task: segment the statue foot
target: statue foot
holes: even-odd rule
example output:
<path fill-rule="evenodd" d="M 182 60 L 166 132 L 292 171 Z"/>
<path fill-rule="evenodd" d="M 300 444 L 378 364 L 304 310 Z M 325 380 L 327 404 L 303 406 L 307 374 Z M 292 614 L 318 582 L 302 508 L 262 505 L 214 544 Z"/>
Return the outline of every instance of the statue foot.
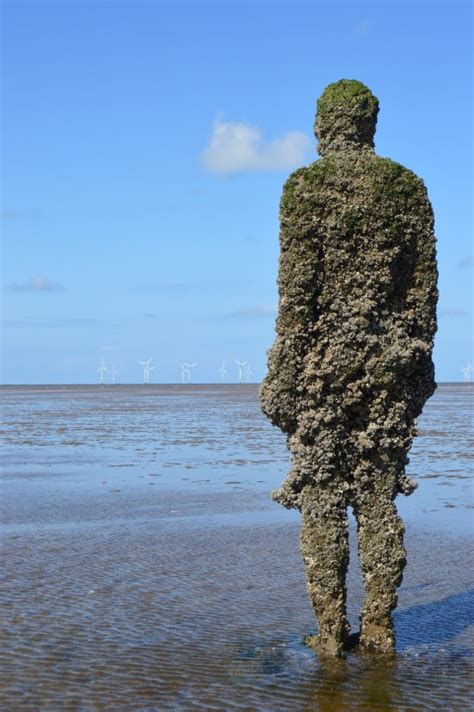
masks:
<path fill-rule="evenodd" d="M 324 631 L 320 631 L 317 635 L 308 635 L 304 637 L 304 644 L 312 649 L 322 657 L 332 657 L 345 658 L 347 651 L 353 647 L 350 641 L 355 636 L 350 636 L 346 633 L 328 633 Z"/>
<path fill-rule="evenodd" d="M 366 651 L 391 655 L 395 653 L 395 639 L 393 630 L 391 625 L 386 625 L 374 623 L 362 623 L 360 635 L 360 647 Z"/>

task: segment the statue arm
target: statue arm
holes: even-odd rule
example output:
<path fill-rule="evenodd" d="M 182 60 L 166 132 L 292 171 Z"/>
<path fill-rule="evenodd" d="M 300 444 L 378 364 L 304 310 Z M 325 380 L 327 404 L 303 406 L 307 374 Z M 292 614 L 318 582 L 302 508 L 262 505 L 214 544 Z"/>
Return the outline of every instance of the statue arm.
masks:
<path fill-rule="evenodd" d="M 425 382 L 425 400 L 434 392 L 434 380 L 432 358 L 433 343 L 437 327 L 436 310 L 438 295 L 437 283 L 438 275 L 436 256 L 436 241 L 434 233 L 434 220 L 432 207 L 427 195 L 426 189 L 422 181 L 416 177 L 414 188 L 406 197 L 405 216 L 405 231 L 413 247 L 413 255 L 411 275 L 405 298 L 405 305 L 403 315 L 403 329 L 411 345 L 410 352 L 411 376 Z"/>
<path fill-rule="evenodd" d="M 411 283 L 407 292 L 406 301 L 407 317 L 410 331 L 410 335 L 425 342 L 426 346 L 432 349 L 437 326 L 436 317 L 436 308 L 438 297 L 437 281 L 438 275 L 436 257 L 436 242 L 434 234 L 434 220 L 432 208 L 423 182 L 418 179 L 418 190 L 408 197 L 407 202 L 408 229 L 412 231 L 416 243 L 414 266 Z"/>
<path fill-rule="evenodd" d="M 262 385 L 261 394 L 262 409 L 272 422 L 285 432 L 292 433 L 296 430 L 297 407 L 297 396 L 300 395 L 303 360 L 307 351 L 311 324 L 314 319 L 314 307 L 317 289 L 318 257 L 318 245 L 315 210 L 312 201 L 312 191 L 305 195 L 305 176 L 307 169 L 301 169 L 290 176 L 284 187 L 280 205 L 280 252 L 278 282 L 279 300 L 275 342 L 268 354 L 268 372 Z"/>
<path fill-rule="evenodd" d="M 407 170 L 410 189 L 405 192 L 404 197 L 398 208 L 400 218 L 399 227 L 399 235 L 405 245 L 401 255 L 401 261 L 396 271 L 396 282 L 405 283 L 403 302 L 392 316 L 385 362 L 389 359 L 397 373 L 397 378 L 393 382 L 392 387 L 404 393 L 403 397 L 409 409 L 409 416 L 414 419 L 420 414 L 424 404 L 435 390 L 434 369 L 432 358 L 433 343 L 436 330 L 436 308 L 438 295 L 437 284 L 436 242 L 434 234 L 434 222 L 432 208 L 422 181 Z"/>

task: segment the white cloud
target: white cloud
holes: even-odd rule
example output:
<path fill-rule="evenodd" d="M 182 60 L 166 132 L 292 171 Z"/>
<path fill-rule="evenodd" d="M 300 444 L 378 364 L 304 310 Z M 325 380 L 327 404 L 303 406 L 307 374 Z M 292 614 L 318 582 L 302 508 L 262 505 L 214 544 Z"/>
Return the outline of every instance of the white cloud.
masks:
<path fill-rule="evenodd" d="M 55 282 L 46 277 L 40 275 L 31 279 L 28 283 L 18 284 L 19 283 L 10 284 L 8 288 L 13 291 L 61 291 L 65 288 L 60 284 Z"/>
<path fill-rule="evenodd" d="M 438 307 L 438 317 L 448 318 L 465 317 L 470 317 L 469 312 L 464 309 L 460 308 Z"/>
<path fill-rule="evenodd" d="M 228 318 L 250 318 L 273 317 L 277 314 L 277 304 L 271 305 L 258 305 L 240 309 L 234 312 L 230 313 L 225 316 Z"/>
<path fill-rule="evenodd" d="M 27 327 L 50 328 L 99 328 L 103 330 L 105 328 L 116 328 L 116 324 L 93 318 L 68 318 L 64 319 L 59 319 L 49 320 L 45 319 L 13 320 L 2 320 L 2 327 Z"/>
<path fill-rule="evenodd" d="M 17 209 L 4 209 L 0 211 L 0 215 L 1 219 L 6 221 L 11 220 L 35 219 L 43 217 L 43 211 L 36 209 L 25 209 L 21 210 Z"/>
<path fill-rule="evenodd" d="M 353 28 L 353 35 L 360 38 L 366 37 L 372 30 L 374 25 L 373 18 L 365 17 L 355 24 Z"/>
<path fill-rule="evenodd" d="M 468 270 L 473 268 L 474 266 L 474 257 L 472 256 L 466 256 L 459 260 L 459 261 L 457 265 L 458 269 L 463 270 Z"/>
<path fill-rule="evenodd" d="M 210 171 L 222 175 L 246 171 L 260 171 L 290 169 L 298 166 L 305 162 L 306 153 L 311 147 L 312 143 L 308 136 L 298 131 L 289 132 L 283 136 L 269 141 L 265 141 L 259 128 L 246 123 L 228 122 L 218 119 L 214 121 L 212 133 L 207 146 L 202 155 L 203 164 Z"/>

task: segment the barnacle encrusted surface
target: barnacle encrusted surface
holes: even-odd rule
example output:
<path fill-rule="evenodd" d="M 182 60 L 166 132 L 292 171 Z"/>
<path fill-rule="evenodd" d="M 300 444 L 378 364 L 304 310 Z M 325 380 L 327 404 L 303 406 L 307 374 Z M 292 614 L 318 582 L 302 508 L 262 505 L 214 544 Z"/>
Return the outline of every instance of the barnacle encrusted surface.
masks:
<path fill-rule="evenodd" d="M 357 81 L 342 80 L 327 87 L 318 101 L 315 128 L 321 159 L 292 173 L 284 187 L 280 208 L 279 307 L 274 344 L 269 352 L 268 373 L 261 387 L 261 406 L 272 423 L 287 433 L 293 466 L 286 481 L 274 497 L 285 506 L 302 509 L 304 521 L 333 517 L 335 494 L 340 508 L 350 506 L 366 509 L 367 502 L 377 509 L 377 489 L 381 490 L 382 511 L 400 491 L 408 495 L 415 487 L 405 474 L 407 454 L 415 434 L 415 421 L 435 387 L 432 357 L 433 340 L 436 329 L 437 275 L 432 209 L 422 180 L 401 165 L 374 153 L 374 135 L 379 103 L 367 87 Z M 402 578 L 395 571 L 393 581 Z"/>
<path fill-rule="evenodd" d="M 378 102 L 362 83 L 344 80 L 328 87 L 319 99 L 316 125 L 322 159 L 293 173 L 284 186 L 280 214 L 279 308 L 276 340 L 269 353 L 268 372 L 261 390 L 261 407 L 272 422 L 288 434 L 297 454 L 287 490 L 293 506 L 298 506 L 300 489 L 307 483 L 328 481 L 344 473 L 348 479 L 365 480 L 382 475 L 380 465 L 396 469 L 401 490 L 407 486 L 403 477 L 407 453 L 414 434 L 414 422 L 435 387 L 431 355 L 436 327 L 437 275 L 432 211 L 423 182 L 413 173 L 390 159 L 377 157 L 372 149 Z"/>

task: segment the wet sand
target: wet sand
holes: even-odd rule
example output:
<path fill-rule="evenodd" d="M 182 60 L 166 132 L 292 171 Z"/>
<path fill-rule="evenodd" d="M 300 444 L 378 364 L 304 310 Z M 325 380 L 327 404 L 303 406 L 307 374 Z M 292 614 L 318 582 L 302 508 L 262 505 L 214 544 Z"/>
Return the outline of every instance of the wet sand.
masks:
<path fill-rule="evenodd" d="M 473 654 L 472 599 L 471 461 L 467 443 L 472 388 L 443 385 L 426 407 L 409 470 L 419 478 L 420 488 L 412 498 L 398 500 L 406 523 L 408 563 L 396 613 L 397 659 L 386 662 L 354 653 L 345 660 L 323 665 L 301 642 L 316 626 L 307 597 L 299 546 L 298 516 L 271 502 L 269 493 L 285 475 L 288 459 L 283 438 L 259 414 L 256 387 L 122 387 L 2 389 L 5 441 L 1 507 L 4 566 L 2 651 L 0 655 L 0 708 L 8 710 L 325 710 L 470 710 Z M 352 531 L 349 611 L 354 630 L 363 595 Z"/>

